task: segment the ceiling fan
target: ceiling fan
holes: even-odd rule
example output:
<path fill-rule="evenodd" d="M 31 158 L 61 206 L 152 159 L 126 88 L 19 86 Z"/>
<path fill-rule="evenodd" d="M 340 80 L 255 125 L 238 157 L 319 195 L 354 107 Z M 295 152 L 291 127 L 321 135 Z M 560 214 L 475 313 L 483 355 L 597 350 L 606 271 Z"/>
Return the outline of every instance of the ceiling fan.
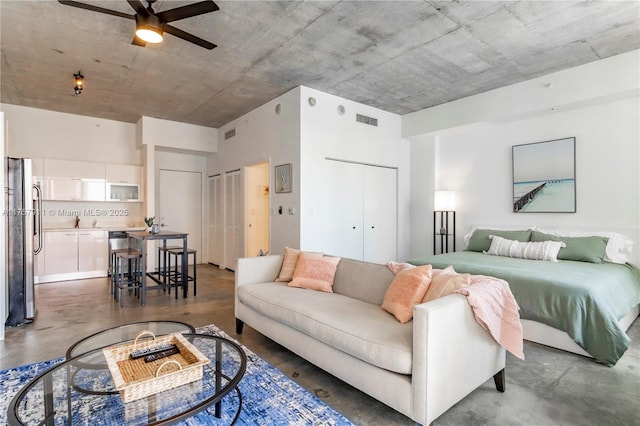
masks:
<path fill-rule="evenodd" d="M 145 0 L 148 4 L 147 8 L 138 0 L 126 0 L 134 10 L 136 14 L 129 14 L 72 0 L 58 0 L 61 4 L 129 19 L 134 19 L 136 23 L 136 32 L 132 44 L 144 47 L 148 43 L 158 43 L 163 40 L 163 32 L 167 33 L 210 50 L 217 45 L 167 24 L 175 21 L 219 10 L 219 8 L 213 0 L 207 0 L 159 12 L 153 11 L 152 6 L 157 0 Z"/>

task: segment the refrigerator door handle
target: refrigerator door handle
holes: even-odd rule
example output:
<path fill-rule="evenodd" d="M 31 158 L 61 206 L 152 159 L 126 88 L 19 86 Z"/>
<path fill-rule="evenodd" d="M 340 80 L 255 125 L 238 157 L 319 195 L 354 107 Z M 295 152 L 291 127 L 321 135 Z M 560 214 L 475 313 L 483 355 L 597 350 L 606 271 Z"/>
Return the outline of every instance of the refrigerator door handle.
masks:
<path fill-rule="evenodd" d="M 37 220 L 37 225 L 38 243 L 38 247 L 34 251 L 34 256 L 40 253 L 43 247 L 42 221 L 42 194 L 41 189 L 38 184 L 34 184 L 33 187 L 36 192 L 36 207 L 37 209 L 35 213 L 35 220 Z"/>

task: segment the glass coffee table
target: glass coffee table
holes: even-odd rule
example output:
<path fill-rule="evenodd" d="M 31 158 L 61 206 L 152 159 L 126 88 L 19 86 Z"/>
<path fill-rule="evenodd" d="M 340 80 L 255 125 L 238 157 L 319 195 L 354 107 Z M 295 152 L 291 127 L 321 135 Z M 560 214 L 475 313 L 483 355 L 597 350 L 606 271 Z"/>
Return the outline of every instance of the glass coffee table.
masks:
<path fill-rule="evenodd" d="M 102 341 L 102 337 L 90 336 L 68 349 L 77 354 L 36 377 L 15 395 L 9 405 L 7 419 L 10 425 L 105 424 L 148 425 L 169 424 L 188 418 L 215 404 L 214 415 L 220 419 L 223 397 L 235 390 L 238 396 L 238 406 L 231 423 L 235 423 L 238 419 L 242 403 L 242 397 L 237 386 L 246 370 L 246 354 L 238 344 L 223 337 L 188 333 L 182 335 L 209 359 L 210 363 L 203 366 L 203 379 L 148 396 L 141 399 L 125 403 L 116 389 L 101 347 L 78 353 L 90 338 L 95 342 Z M 112 329 L 104 331 L 109 333 Z"/>
<path fill-rule="evenodd" d="M 134 340 L 137 334 L 142 331 L 151 331 L 156 336 L 158 336 L 175 333 L 195 333 L 194 327 L 186 323 L 175 321 L 143 321 L 118 326 L 101 331 L 86 337 L 80 340 L 69 347 L 66 353 L 66 358 L 68 359 L 99 348 Z"/>

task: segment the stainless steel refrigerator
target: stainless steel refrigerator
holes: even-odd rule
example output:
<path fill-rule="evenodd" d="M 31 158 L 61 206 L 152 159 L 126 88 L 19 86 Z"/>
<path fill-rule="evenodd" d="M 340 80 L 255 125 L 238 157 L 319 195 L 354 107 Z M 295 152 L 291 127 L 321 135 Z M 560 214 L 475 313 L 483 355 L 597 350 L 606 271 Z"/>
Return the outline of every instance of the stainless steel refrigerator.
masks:
<path fill-rule="evenodd" d="M 7 251 L 6 268 L 8 288 L 8 315 L 5 325 L 12 326 L 32 322 L 36 313 L 34 282 L 34 256 L 42 250 L 41 194 L 40 187 L 33 182 L 31 160 L 19 158 L 6 158 L 5 164 L 6 182 L 6 219 Z"/>

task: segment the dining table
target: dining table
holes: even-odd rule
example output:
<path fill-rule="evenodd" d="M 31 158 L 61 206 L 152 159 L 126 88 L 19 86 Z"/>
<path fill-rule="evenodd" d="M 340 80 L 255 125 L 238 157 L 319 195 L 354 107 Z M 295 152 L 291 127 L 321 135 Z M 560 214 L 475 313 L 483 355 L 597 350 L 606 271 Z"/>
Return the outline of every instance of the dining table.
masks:
<path fill-rule="evenodd" d="M 147 231 L 133 231 L 127 233 L 129 241 L 129 248 L 132 248 L 132 242 L 135 242 L 141 254 L 141 297 L 141 305 L 145 305 L 146 301 L 146 291 L 150 289 L 163 289 L 167 288 L 167 284 L 162 281 L 147 270 L 147 243 L 150 241 L 162 241 L 163 247 L 166 248 L 168 240 L 182 240 L 182 255 L 180 281 L 175 285 L 181 285 L 183 290 L 183 297 L 186 298 L 188 294 L 188 248 L 187 241 L 188 233 L 171 231 L 160 231 L 156 233 L 152 233 Z M 149 278 L 154 281 L 158 285 L 148 286 L 147 280 Z"/>

